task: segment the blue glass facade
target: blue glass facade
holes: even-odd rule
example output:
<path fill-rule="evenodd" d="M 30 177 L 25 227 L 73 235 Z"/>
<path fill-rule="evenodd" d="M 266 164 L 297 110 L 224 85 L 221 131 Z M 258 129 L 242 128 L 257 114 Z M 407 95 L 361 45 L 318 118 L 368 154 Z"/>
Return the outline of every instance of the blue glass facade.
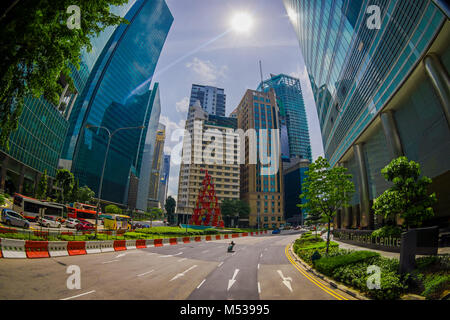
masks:
<path fill-rule="evenodd" d="M 334 166 L 366 126 L 385 105 L 421 58 L 446 18 L 431 0 L 390 1 L 386 0 L 326 0 L 320 1 L 298 0 L 283 0 L 298 37 L 311 82 L 322 132 L 323 142 L 326 156 Z M 365 23 L 370 16 L 366 12 L 369 5 L 377 5 L 381 10 L 381 30 L 369 29 Z"/>
<path fill-rule="evenodd" d="M 301 166 L 297 165 L 294 167 L 287 170 L 283 173 L 285 186 L 284 192 L 285 210 L 285 219 L 288 223 L 297 224 L 303 224 L 306 217 L 306 211 L 296 206 L 299 204 L 304 204 L 306 200 L 299 198 L 303 191 L 303 182 L 306 177 L 306 173 L 308 170 L 308 163 Z"/>
<path fill-rule="evenodd" d="M 283 159 L 296 157 L 306 159 L 312 161 L 311 147 L 307 119 L 301 85 L 299 79 L 289 76 L 281 74 L 276 76 L 272 76 L 269 80 L 265 81 L 259 86 L 258 91 L 262 88 L 266 93 L 272 87 L 275 91 L 280 110 L 281 130 L 281 149 Z"/>
<path fill-rule="evenodd" d="M 173 22 L 173 17 L 164 0 L 136 0 L 124 16 L 131 23 L 121 25 L 114 30 L 96 61 L 85 87 L 71 114 L 69 132 L 66 139 L 63 158 L 72 160 L 72 170 L 81 185 L 87 185 L 97 193 L 107 140 L 104 130 L 88 130 L 82 129 L 88 124 L 107 127 L 111 131 L 123 127 L 134 127 L 144 125 L 148 128 L 151 111 L 151 101 L 150 82 L 167 35 Z M 139 131 L 122 131 L 113 137 L 106 167 L 101 199 L 119 203 L 126 203 L 127 186 L 130 170 L 140 171 L 147 129 Z M 105 43 L 103 38 L 100 42 Z"/>

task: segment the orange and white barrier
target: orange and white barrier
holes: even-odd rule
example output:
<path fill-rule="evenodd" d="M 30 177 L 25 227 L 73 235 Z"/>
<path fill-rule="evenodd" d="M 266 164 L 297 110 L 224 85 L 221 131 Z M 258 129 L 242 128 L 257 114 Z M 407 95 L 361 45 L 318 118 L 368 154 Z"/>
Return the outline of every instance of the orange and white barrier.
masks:
<path fill-rule="evenodd" d="M 8 239 L 4 238 L 1 242 L 2 252 L 3 257 L 6 258 L 27 258 L 25 250 L 25 241 L 23 240 Z"/>
<path fill-rule="evenodd" d="M 25 243 L 25 249 L 27 258 L 49 258 L 50 256 L 48 249 L 48 241 L 28 241 L 28 239 Z"/>
<path fill-rule="evenodd" d="M 83 255 L 87 254 L 86 249 L 86 245 L 85 241 L 69 241 L 67 245 L 67 249 L 70 256 L 77 255 Z"/>
<path fill-rule="evenodd" d="M 68 242 L 66 241 L 49 241 L 48 244 L 48 249 L 50 256 L 51 257 L 68 256 L 68 252 L 67 247 Z"/>
<path fill-rule="evenodd" d="M 114 241 L 112 240 L 108 241 L 101 241 L 101 251 L 102 253 L 107 252 L 114 252 Z"/>
<path fill-rule="evenodd" d="M 100 253 L 102 252 L 101 247 L 101 245 L 102 241 L 87 241 L 86 244 L 86 253 L 89 254 Z"/>
<path fill-rule="evenodd" d="M 126 250 L 131 250 L 136 249 L 136 240 L 126 240 Z"/>

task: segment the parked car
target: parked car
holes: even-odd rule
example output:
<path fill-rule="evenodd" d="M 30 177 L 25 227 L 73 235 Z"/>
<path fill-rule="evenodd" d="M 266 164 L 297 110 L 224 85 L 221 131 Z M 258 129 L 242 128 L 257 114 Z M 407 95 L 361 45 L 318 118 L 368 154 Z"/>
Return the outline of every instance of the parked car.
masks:
<path fill-rule="evenodd" d="M 69 228 L 76 228 L 76 225 L 80 223 L 80 220 L 72 218 L 69 218 L 65 223 L 66 227 Z"/>
<path fill-rule="evenodd" d="M 57 228 L 61 228 L 61 222 L 58 221 L 58 218 L 56 218 L 52 216 L 44 216 L 43 218 L 39 218 L 38 220 L 38 224 L 42 226 L 50 228 L 50 227 Z"/>
<path fill-rule="evenodd" d="M 28 221 L 21 215 L 9 209 L 3 209 L 1 215 L 1 221 L 7 225 L 9 226 L 13 226 L 22 227 L 28 229 L 30 225 Z"/>
<path fill-rule="evenodd" d="M 80 221 L 76 226 L 77 231 L 84 231 L 91 230 L 95 230 L 95 226 L 92 224 L 86 221 Z"/>
<path fill-rule="evenodd" d="M 281 230 L 280 229 L 276 229 L 272 231 L 272 234 L 280 234 L 281 232 Z"/>
<path fill-rule="evenodd" d="M 293 229 L 295 230 L 298 231 L 296 230 L 301 230 L 301 226 L 297 226 Z"/>

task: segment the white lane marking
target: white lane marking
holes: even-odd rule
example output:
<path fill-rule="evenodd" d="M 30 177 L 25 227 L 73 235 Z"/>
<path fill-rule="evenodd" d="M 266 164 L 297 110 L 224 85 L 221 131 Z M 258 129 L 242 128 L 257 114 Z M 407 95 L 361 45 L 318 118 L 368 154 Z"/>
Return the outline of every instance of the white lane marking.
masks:
<path fill-rule="evenodd" d="M 124 253 L 117 255 L 116 258 L 119 258 L 127 255 L 129 253 Z"/>
<path fill-rule="evenodd" d="M 150 271 L 137 275 L 139 277 L 146 275 L 150 273 L 154 272 L 154 270 L 150 270 Z"/>
<path fill-rule="evenodd" d="M 258 282 L 258 293 L 261 294 L 261 291 L 260 282 Z"/>
<path fill-rule="evenodd" d="M 293 292 L 291 284 L 292 278 L 290 277 L 284 277 L 284 276 L 281 270 L 278 270 L 278 274 L 279 274 L 283 281 L 283 284 L 292 292 Z"/>
<path fill-rule="evenodd" d="M 206 280 L 205 278 L 199 285 L 197 288 L 198 290 Z"/>
<path fill-rule="evenodd" d="M 183 258 L 179 260 L 177 261 L 180 262 L 187 260 L 187 258 Z"/>
<path fill-rule="evenodd" d="M 258 270 L 260 268 L 260 264 L 258 264 L 257 267 Z"/>
<path fill-rule="evenodd" d="M 231 255 L 233 256 L 237 253 L 235 252 Z"/>
<path fill-rule="evenodd" d="M 239 269 L 235 269 L 234 275 L 233 276 L 231 280 L 229 280 L 227 291 L 233 286 L 236 281 L 235 279 L 239 271 Z"/>
<path fill-rule="evenodd" d="M 218 267 L 222 266 L 224 262 L 223 261 L 216 267 Z"/>
<path fill-rule="evenodd" d="M 113 262 L 117 262 L 120 260 L 113 260 L 109 261 L 103 262 L 103 264 L 112 263 Z"/>
<path fill-rule="evenodd" d="M 206 250 L 202 251 L 202 253 L 206 253 L 210 251 L 209 250 Z"/>
<path fill-rule="evenodd" d="M 183 252 L 180 252 L 180 253 L 172 255 L 159 256 L 161 257 L 159 258 L 163 258 L 172 257 L 178 256 L 183 254 Z"/>
<path fill-rule="evenodd" d="M 263 253 L 261 253 L 260 256 L 261 259 L 263 257 Z"/>
<path fill-rule="evenodd" d="M 74 296 L 62 299 L 59 300 L 67 300 L 76 298 L 82 296 L 96 292 L 94 291 L 96 290 L 92 290 L 92 291 L 81 294 Z"/>
<path fill-rule="evenodd" d="M 182 273 L 177 274 L 177 275 L 170 280 L 170 282 L 179 278 L 179 277 L 183 277 L 186 273 L 193 269 L 197 267 L 197 265 L 195 265 L 191 267 Z"/>

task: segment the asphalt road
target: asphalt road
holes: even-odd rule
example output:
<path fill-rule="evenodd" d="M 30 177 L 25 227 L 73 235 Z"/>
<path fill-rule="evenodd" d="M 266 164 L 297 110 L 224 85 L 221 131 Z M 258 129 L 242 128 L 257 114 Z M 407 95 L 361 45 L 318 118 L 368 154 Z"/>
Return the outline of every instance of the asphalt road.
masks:
<path fill-rule="evenodd" d="M 288 258 L 286 247 L 298 237 L 298 232 L 286 231 L 282 234 L 257 237 L 248 237 L 232 239 L 236 244 L 234 253 L 227 253 L 228 240 L 194 243 L 109 253 L 45 259 L 0 259 L 0 300 L 17 299 L 74 299 L 91 300 L 114 299 L 139 300 L 312 300 L 354 299 L 344 293 L 315 280 L 305 271 L 298 266 L 294 266 Z M 81 274 L 81 289 L 67 289 L 68 274 L 66 269 L 72 265 L 80 266 Z"/>

